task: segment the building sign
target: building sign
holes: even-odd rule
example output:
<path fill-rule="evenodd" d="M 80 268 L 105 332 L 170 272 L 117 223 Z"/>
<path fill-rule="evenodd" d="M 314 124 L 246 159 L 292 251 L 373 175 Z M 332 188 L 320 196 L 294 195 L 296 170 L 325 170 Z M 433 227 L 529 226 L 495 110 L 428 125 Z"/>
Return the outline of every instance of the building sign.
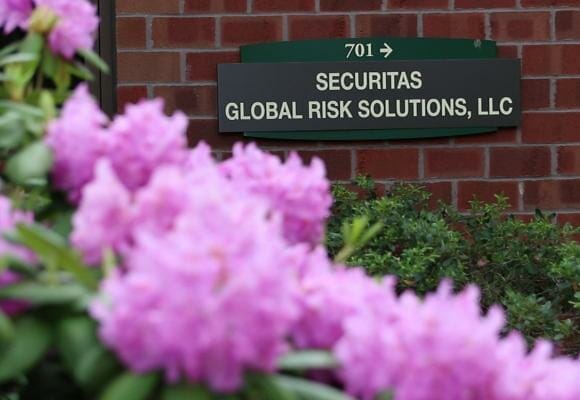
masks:
<path fill-rule="evenodd" d="M 292 139 L 331 140 L 383 139 L 463 135 L 492 131 L 498 127 L 519 125 L 521 116 L 520 95 L 520 61 L 495 58 L 495 43 L 465 40 L 433 39 L 368 39 L 340 40 L 292 42 L 250 46 L 242 49 L 242 64 L 219 64 L 218 71 L 219 125 L 221 132 L 244 132 L 248 136 Z M 427 57 L 438 48 L 442 49 L 440 58 Z M 395 57 L 398 49 L 406 49 L 407 56 Z M 335 53 L 340 50 L 343 59 L 338 61 Z M 317 44 L 321 54 L 314 52 Z M 415 53 L 409 53 L 409 48 L 415 48 Z M 429 44 L 436 48 L 425 48 Z"/>

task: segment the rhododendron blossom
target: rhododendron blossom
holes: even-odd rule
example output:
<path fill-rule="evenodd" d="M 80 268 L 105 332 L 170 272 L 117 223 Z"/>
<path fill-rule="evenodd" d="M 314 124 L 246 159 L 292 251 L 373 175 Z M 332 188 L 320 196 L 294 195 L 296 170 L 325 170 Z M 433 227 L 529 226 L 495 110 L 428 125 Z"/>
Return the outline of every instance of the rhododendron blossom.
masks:
<path fill-rule="evenodd" d="M 37 7 L 45 7 L 54 13 L 57 17 L 55 25 L 51 28 L 48 38 L 49 44 L 53 51 L 69 59 L 73 57 L 76 51 L 84 49 L 92 49 L 95 38 L 95 34 L 99 24 L 96 6 L 85 0 L 34 0 Z"/>
<path fill-rule="evenodd" d="M 239 186 L 268 200 L 272 208 L 282 213 L 284 220 L 284 230 L 286 238 L 292 243 L 305 242 L 315 244 L 320 242 L 324 233 L 324 222 L 329 215 L 332 202 L 324 165 L 320 159 L 314 158 L 310 166 L 305 168 L 297 154 L 291 153 L 286 163 L 282 163 L 279 158 L 261 151 L 253 143 L 245 147 L 238 143 L 233 149 L 233 157 L 222 164 L 221 168 L 232 181 Z"/>
<path fill-rule="evenodd" d="M 32 0 L 0 0 L 0 27 L 3 27 L 4 33 L 8 34 L 17 28 L 25 28 L 33 7 Z"/>
<path fill-rule="evenodd" d="M 171 382 L 184 378 L 196 382 L 205 382 L 218 391 L 231 391 L 241 387 L 244 372 L 248 370 L 273 371 L 279 356 L 287 350 L 286 335 L 298 315 L 298 289 L 296 268 L 288 262 L 295 257 L 285 257 L 285 253 L 292 252 L 283 238 L 279 219 L 271 218 L 268 207 L 258 198 L 239 194 L 216 170 L 187 176 L 187 185 L 178 187 L 183 193 L 170 208 L 174 211 L 173 224 L 165 224 L 166 231 L 162 236 L 146 230 L 140 231 L 134 247 L 126 259 L 126 272 L 114 274 L 106 280 L 102 289 L 102 301 L 94 305 L 93 314 L 101 324 L 101 338 L 135 371 L 142 372 L 163 369 Z M 167 223 L 166 213 L 156 208 L 155 212 Z M 160 182 L 149 189 L 167 191 Z M 146 196 L 148 205 L 157 197 L 150 193 Z"/>
<path fill-rule="evenodd" d="M 186 160 L 187 154 L 186 149 L 187 143 L 186 139 L 187 119 L 183 113 L 179 112 L 170 117 L 165 116 L 163 112 L 164 104 L 161 99 L 147 101 L 143 101 L 135 105 L 128 105 L 124 114 L 117 117 L 112 123 L 109 130 L 112 140 L 106 156 L 110 159 L 117 174 L 128 189 L 133 191 L 146 184 L 157 167 L 169 164 L 182 164 Z"/>
<path fill-rule="evenodd" d="M 74 230 L 71 236 L 71 243 L 80 250 L 88 264 L 96 264 L 101 260 L 103 253 L 106 249 L 122 251 L 128 237 L 131 217 L 130 210 L 131 195 L 118 179 L 108 160 L 102 159 L 96 167 L 96 178 L 84 188 L 83 201 L 73 219 Z"/>
<path fill-rule="evenodd" d="M 93 177 L 94 167 L 98 159 L 106 155 L 109 147 L 108 141 L 109 137 L 104 127 L 109 123 L 107 116 L 102 112 L 89 92 L 87 84 L 79 86 L 65 104 L 58 119 L 51 122 L 48 128 L 46 142 L 52 148 L 54 155 L 54 165 L 52 173 L 54 184 L 59 188 L 67 192 L 70 200 L 77 203 L 80 199 L 81 190 Z"/>
<path fill-rule="evenodd" d="M 89 93 L 87 85 L 81 85 L 64 105 L 61 116 L 50 124 L 46 141 L 53 150 L 55 157 L 55 165 L 53 169 L 53 178 L 56 186 L 67 192 L 70 200 L 76 203 L 80 200 L 83 187 L 92 180 L 96 163 L 101 158 L 109 159 L 117 176 L 129 190 L 133 191 L 146 184 L 154 170 L 160 165 L 177 163 L 185 165 L 188 155 L 185 133 L 187 125 L 187 119 L 181 112 L 169 117 L 163 114 L 163 104 L 162 100 L 143 101 L 138 104 L 128 106 L 126 114 L 117 117 L 110 123 Z"/>
<path fill-rule="evenodd" d="M 448 282 L 442 284 L 437 293 L 428 295 L 424 303 L 413 293 L 405 293 L 394 307 L 386 307 L 373 301 L 366 310 L 350 318 L 346 324 L 345 334 L 335 347 L 335 352 L 342 365 L 341 373 L 349 391 L 363 399 L 373 399 L 382 392 L 393 391 L 396 400 L 441 400 L 445 399 L 468 400 L 571 400 L 580 398 L 580 362 L 566 359 L 550 359 L 551 351 L 542 351 L 542 345 L 537 349 L 542 355 L 526 355 L 524 340 L 512 338 L 504 341 L 500 340 L 500 332 L 503 326 L 503 313 L 493 307 L 485 318 L 481 316 L 477 289 L 471 287 L 455 297 Z M 563 386 L 559 389 L 544 390 L 547 379 L 553 380 L 549 387 Z"/>
<path fill-rule="evenodd" d="M 321 349 L 331 349 L 344 333 L 344 325 L 350 316 L 356 315 L 368 307 L 370 302 L 380 299 L 383 307 L 388 308 L 393 305 L 394 293 L 373 280 L 366 276 L 362 269 L 347 269 L 341 266 L 334 266 L 328 258 L 325 249 L 319 248 L 307 257 L 302 268 L 300 306 L 301 304 L 301 316 L 293 330 L 292 337 L 297 347 L 308 349 L 314 348 Z"/>

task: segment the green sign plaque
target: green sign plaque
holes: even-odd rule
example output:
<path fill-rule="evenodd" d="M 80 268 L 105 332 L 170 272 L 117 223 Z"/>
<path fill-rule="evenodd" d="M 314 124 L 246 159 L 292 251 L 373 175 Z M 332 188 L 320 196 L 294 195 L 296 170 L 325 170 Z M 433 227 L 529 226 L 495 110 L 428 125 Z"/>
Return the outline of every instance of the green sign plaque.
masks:
<path fill-rule="evenodd" d="M 311 65 L 324 65 L 324 63 L 347 63 L 354 62 L 353 68 L 364 68 L 360 63 L 368 61 L 375 65 L 384 65 L 393 61 L 407 61 L 406 66 L 416 61 L 418 65 L 428 60 L 452 60 L 487 60 L 496 58 L 496 44 L 492 41 L 462 39 L 400 38 L 361 38 L 353 39 L 312 40 L 288 42 L 278 42 L 244 46 L 241 49 L 241 60 L 243 64 L 257 63 L 272 71 L 272 63 L 307 63 Z M 486 126 L 471 126 L 429 127 L 421 124 L 417 127 L 382 129 L 364 129 L 336 128 L 336 120 L 332 127 L 314 130 L 270 131 L 263 129 L 256 131 L 247 131 L 243 134 L 248 137 L 295 140 L 372 140 L 426 138 L 479 134 L 497 130 L 498 126 L 493 124 Z M 512 89 L 517 86 L 517 102 L 519 103 L 519 62 L 518 60 L 516 82 L 511 85 Z M 227 67 L 223 64 L 220 68 L 220 75 L 232 72 L 235 66 Z M 242 82 L 238 91 L 244 96 L 243 85 L 251 85 L 251 82 Z M 220 95 L 231 92 L 228 84 L 228 90 L 223 90 L 223 85 L 218 88 Z M 483 90 L 490 84 L 488 79 L 481 82 Z M 285 69 L 281 66 L 280 71 L 293 71 L 289 67 Z M 519 104 L 514 105 L 515 110 L 520 113 Z M 220 125 L 224 113 L 220 108 Z M 283 83 L 285 76 L 279 75 L 279 80 Z M 517 114 L 511 121 L 520 120 Z M 471 82 L 472 89 L 479 83 Z M 232 82 L 221 78 L 217 81 Z M 395 62 L 392 67 L 403 63 Z M 287 83 L 279 87 L 289 87 Z M 441 93 L 440 97 L 445 97 L 446 93 Z M 300 64 L 294 64 L 301 70 Z M 220 98 L 220 107 L 224 99 Z"/>

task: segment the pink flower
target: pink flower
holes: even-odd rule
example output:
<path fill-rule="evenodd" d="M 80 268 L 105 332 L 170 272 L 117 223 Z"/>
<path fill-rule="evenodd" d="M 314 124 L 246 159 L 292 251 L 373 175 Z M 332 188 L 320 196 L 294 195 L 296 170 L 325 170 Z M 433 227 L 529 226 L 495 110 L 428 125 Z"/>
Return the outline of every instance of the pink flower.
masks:
<path fill-rule="evenodd" d="M 185 378 L 191 381 L 208 383 L 216 391 L 232 391 L 241 387 L 244 373 L 249 370 L 274 371 L 278 357 L 286 350 L 286 337 L 298 314 L 297 295 L 298 291 L 296 267 L 288 263 L 297 258 L 285 256 L 291 250 L 282 237 L 280 221 L 270 216 L 269 208 L 259 199 L 237 191 L 220 175 L 214 167 L 179 178 L 169 169 L 152 179 L 147 195 L 140 193 L 141 201 L 153 207 L 152 214 L 158 216 L 165 233 L 159 234 L 147 229 L 140 231 L 135 244 L 127 258 L 125 274 L 117 273 L 107 279 L 102 288 L 102 302 L 93 304 L 93 314 L 101 325 L 100 334 L 103 341 L 117 353 L 123 362 L 137 373 L 162 369 L 171 383 Z M 180 185 L 172 190 L 182 192 L 164 211 L 162 203 L 156 200 L 171 192 L 171 183 L 165 186 L 163 178 Z"/>
<path fill-rule="evenodd" d="M 364 311 L 374 299 L 383 298 L 383 307 L 390 307 L 394 301 L 393 291 L 382 286 L 372 279 L 365 275 L 362 269 L 347 269 L 342 266 L 333 266 L 327 256 L 324 248 L 318 248 L 305 259 L 305 263 L 302 267 L 302 276 L 300 281 L 301 293 L 300 299 L 301 311 L 301 316 L 293 330 L 292 337 L 298 348 L 310 349 L 331 349 L 343 335 L 346 322 L 348 318 Z"/>
<path fill-rule="evenodd" d="M 551 348 L 542 343 L 528 356 L 524 340 L 518 335 L 513 335 L 504 340 L 499 337 L 504 322 L 502 312 L 494 307 L 485 317 L 480 314 L 478 290 L 471 287 L 457 295 L 452 295 L 450 283 L 444 282 L 436 293 L 430 295 L 423 301 L 411 293 L 406 293 L 395 303 L 384 308 L 384 301 L 370 301 L 367 308 L 348 319 L 344 334 L 335 347 L 335 354 L 342 364 L 341 375 L 349 392 L 363 399 L 374 399 L 378 394 L 389 391 L 393 392 L 396 400 L 570 400 L 580 398 L 580 363 L 571 359 L 551 357 Z"/>
<path fill-rule="evenodd" d="M 304 166 L 301 160 L 295 153 L 291 154 L 286 163 L 282 163 L 279 158 L 261 151 L 253 143 L 244 148 L 242 144 L 236 144 L 233 151 L 233 158 L 222 163 L 222 171 L 238 186 L 267 200 L 274 211 L 278 212 L 283 216 L 285 237 L 292 243 L 302 242 L 316 244 L 320 242 L 324 233 L 324 223 L 329 214 L 332 201 L 329 182 L 325 177 L 325 167 L 321 160 L 315 158 L 309 167 Z"/>
<path fill-rule="evenodd" d="M 114 169 L 120 179 L 129 190 L 133 191 L 146 184 L 157 167 L 170 164 L 183 164 L 187 157 L 187 146 L 186 137 L 187 119 L 183 113 L 177 113 L 171 117 L 165 116 L 163 112 L 163 101 L 159 99 L 150 101 L 143 101 L 135 105 L 129 105 L 126 109 L 125 114 L 117 117 L 110 126 L 109 133 L 112 137 L 112 144 L 107 153 L 107 158 L 111 160 Z"/>
<path fill-rule="evenodd" d="M 518 333 L 511 333 L 500 345 L 498 349 L 498 363 L 501 367 L 501 374 L 496 385 L 496 398 L 503 400 L 572 400 L 580 398 L 580 360 L 574 360 L 564 357 L 552 358 L 553 351 L 551 343 L 543 341 L 539 342 L 531 353 L 527 354 L 527 346 L 523 337 Z"/>
<path fill-rule="evenodd" d="M 130 226 L 131 212 L 130 206 L 131 196 L 127 190 L 119 181 L 107 160 L 103 159 L 97 164 L 95 179 L 89 184 L 85 186 L 81 203 L 73 219 L 73 225 L 74 229 L 71 238 L 72 244 L 81 251 L 86 262 L 94 265 L 100 261 L 105 249 L 122 251 L 128 239 Z"/>
<path fill-rule="evenodd" d="M 98 106 L 89 93 L 88 86 L 84 84 L 77 88 L 73 94 L 63 107 L 60 117 L 52 122 L 49 126 L 46 141 L 54 153 L 54 165 L 52 174 L 55 185 L 59 188 L 68 192 L 69 199 L 75 203 L 80 200 L 82 188 L 93 178 L 93 169 L 98 159 L 106 154 L 108 145 L 108 134 L 103 127 L 108 123 L 108 119 Z"/>
<path fill-rule="evenodd" d="M 0 26 L 4 26 L 4 33 L 8 34 L 17 28 L 25 28 L 29 17 L 30 17 L 32 10 L 32 0 L 0 0 Z"/>
<path fill-rule="evenodd" d="M 58 19 L 55 25 L 49 33 L 49 44 L 53 51 L 69 59 L 73 57 L 76 51 L 84 49 L 92 49 L 94 42 L 96 29 L 98 28 L 99 22 L 96 7 L 87 0 L 34 0 L 37 7 L 45 6 L 55 13 Z"/>
<path fill-rule="evenodd" d="M 204 156 L 203 150 L 187 152 L 185 133 L 188 121 L 181 112 L 167 118 L 163 113 L 163 104 L 162 100 L 146 101 L 128 106 L 125 115 L 118 116 L 110 125 L 107 117 L 102 113 L 89 93 L 86 84 L 76 89 L 73 95 L 65 104 L 59 118 L 50 124 L 46 141 L 54 152 L 55 162 L 52 173 L 55 185 L 59 188 L 68 192 L 69 199 L 76 203 L 80 200 L 83 187 L 92 180 L 97 159 L 104 158 L 109 160 L 115 173 L 121 182 L 132 192 L 145 185 L 158 166 L 176 164 L 185 166 L 189 163 L 200 163 Z"/>

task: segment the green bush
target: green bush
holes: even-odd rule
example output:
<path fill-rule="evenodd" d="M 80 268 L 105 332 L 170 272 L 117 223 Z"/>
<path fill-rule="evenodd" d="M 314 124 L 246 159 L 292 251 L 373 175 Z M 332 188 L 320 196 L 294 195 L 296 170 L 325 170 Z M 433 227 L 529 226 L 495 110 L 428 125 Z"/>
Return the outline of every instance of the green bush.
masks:
<path fill-rule="evenodd" d="M 559 343 L 565 353 L 576 354 L 580 351 L 580 246 L 572 238 L 578 231 L 571 227 L 554 224 L 552 216 L 537 212 L 535 218 L 528 222 L 506 214 L 509 207 L 506 198 L 498 195 L 494 203 L 472 202 L 469 212 L 462 214 L 442 203 L 434 209 L 429 206 L 430 195 L 424 188 L 408 185 L 397 186 L 385 196 L 376 196 L 373 181 L 359 177 L 356 191 L 339 185 L 334 188 L 335 203 L 332 217 L 328 225 L 327 244 L 332 254 L 336 255 L 343 245 L 343 226 L 358 217 L 364 216 L 372 223 L 380 223 L 384 226 L 369 242 L 346 260 L 347 265 L 363 266 L 369 274 L 379 276 L 390 274 L 397 276 L 399 289 L 412 289 L 420 293 L 426 293 L 435 289 L 442 278 L 451 278 L 458 289 L 468 284 L 477 284 L 482 290 L 482 304 L 486 309 L 493 304 L 501 304 L 505 307 L 510 328 L 521 330 L 530 342 L 539 338 L 549 338 Z"/>

